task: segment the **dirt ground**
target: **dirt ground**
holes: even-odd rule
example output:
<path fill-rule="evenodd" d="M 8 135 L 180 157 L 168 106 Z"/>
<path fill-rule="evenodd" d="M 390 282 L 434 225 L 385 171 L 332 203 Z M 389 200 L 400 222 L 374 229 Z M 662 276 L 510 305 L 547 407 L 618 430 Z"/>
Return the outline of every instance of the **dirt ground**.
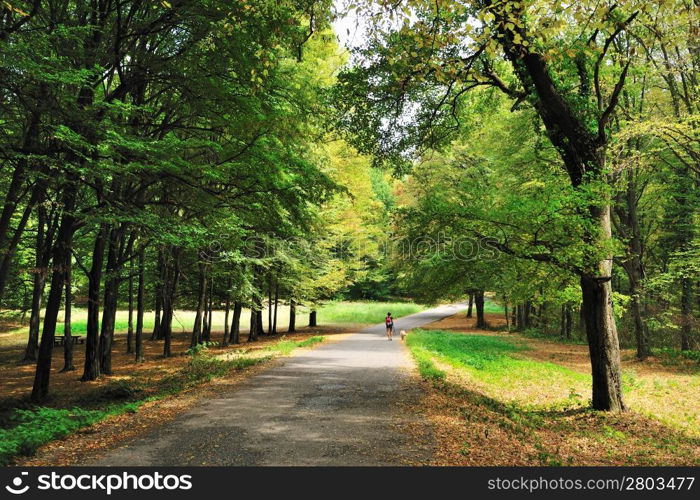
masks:
<path fill-rule="evenodd" d="M 163 341 L 144 340 L 145 363 L 134 363 L 134 354 L 126 354 L 126 333 L 116 333 L 112 357 L 113 375 L 90 382 L 80 382 L 83 369 L 85 344 L 75 345 L 74 360 L 75 371 L 60 372 L 63 365 L 63 347 L 57 346 L 53 350 L 49 405 L 57 407 L 72 407 L 77 401 L 89 396 L 91 392 L 112 381 L 125 379 L 140 385 L 149 385 L 180 370 L 187 362 L 189 358 L 183 355 L 189 349 L 191 337 L 188 333 L 174 332 L 172 339 L 172 357 L 166 358 L 162 357 Z M 22 406 L 31 392 L 34 377 L 35 365 L 19 363 L 23 353 L 23 346 L 15 343 L 0 348 L 0 408 Z M 299 328 L 296 333 L 260 337 L 257 342 L 247 344 L 247 333 L 241 332 L 241 344 L 225 347 L 212 347 L 210 350 L 214 355 L 239 349 L 259 349 L 284 337 L 289 340 L 298 340 L 313 334 L 321 333 L 325 335 L 347 332 L 356 328 L 353 324 L 341 327 L 329 327 Z M 221 341 L 224 332 L 212 332 L 212 341 Z"/>

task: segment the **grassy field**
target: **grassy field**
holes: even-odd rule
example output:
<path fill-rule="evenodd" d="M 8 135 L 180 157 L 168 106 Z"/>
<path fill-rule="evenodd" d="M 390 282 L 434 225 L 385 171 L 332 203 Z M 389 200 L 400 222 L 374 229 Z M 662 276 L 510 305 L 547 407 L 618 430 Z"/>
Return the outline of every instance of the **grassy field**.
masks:
<path fill-rule="evenodd" d="M 333 302 L 324 305 L 318 312 L 319 317 L 319 321 L 323 321 L 333 324 L 354 323 L 361 324 L 373 324 L 383 322 L 387 312 L 391 312 L 394 318 L 398 318 L 419 312 L 427 308 L 425 306 L 409 302 Z"/>
<path fill-rule="evenodd" d="M 633 412 L 621 416 L 607 415 L 589 410 L 591 379 L 590 375 L 575 368 L 546 360 L 550 355 L 537 351 L 539 344 L 519 336 L 477 332 L 461 333 L 453 331 L 415 329 L 408 336 L 407 343 L 417 363 L 421 376 L 452 397 L 463 398 L 479 409 L 470 408 L 468 414 L 492 412 L 497 423 L 509 431 L 528 435 L 527 439 L 543 446 L 538 452 L 554 463 L 626 463 L 625 453 L 635 457 L 629 463 L 666 465 L 664 456 L 671 451 L 683 455 L 682 463 L 696 463 L 699 455 L 700 418 L 695 398 L 700 389 L 700 373 L 670 373 L 663 370 L 643 375 L 629 369 L 623 370 L 623 387 L 626 399 Z M 563 451 L 577 441 L 590 447 L 601 446 L 607 455 L 581 461 L 574 455 L 568 455 Z M 563 435 L 566 443 L 558 443 L 554 452 L 543 443 L 561 441 Z M 561 346 L 556 349 L 578 349 L 578 346 Z M 548 436 L 557 429 L 559 437 Z M 650 431 L 656 426 L 664 431 Z M 641 427 L 639 431 L 632 429 L 632 425 Z"/>
<path fill-rule="evenodd" d="M 358 324 L 373 324 L 383 322 L 386 312 L 392 312 L 393 316 L 397 318 L 424 310 L 427 306 L 406 302 L 351 302 L 339 301 L 325 304 L 318 309 L 317 320 L 319 325 Z M 190 331 L 194 323 L 195 311 L 176 310 L 173 319 L 173 331 L 178 332 Z M 85 335 L 87 323 L 87 310 L 83 308 L 73 308 L 71 327 L 73 335 Z M 19 335 L 26 335 L 27 327 L 14 325 L 5 328 L 0 334 L 7 341 Z M 278 328 L 281 332 L 288 327 L 289 313 L 289 306 L 281 305 L 278 309 Z M 115 332 L 125 332 L 128 328 L 128 311 L 121 310 L 117 312 Z M 213 312 L 213 331 L 223 331 L 225 312 L 218 310 Z M 297 327 L 305 326 L 308 322 L 308 309 L 300 306 L 297 310 Z M 144 317 L 144 329 L 148 331 L 152 330 L 155 318 L 153 311 L 148 311 Z M 247 326 L 250 314 L 249 310 L 244 309 L 241 317 L 242 327 L 244 331 Z M 268 325 L 268 309 L 263 310 L 263 326 L 267 331 Z M 57 335 L 63 335 L 62 312 L 59 318 L 60 322 L 57 328 Z"/>
<path fill-rule="evenodd" d="M 506 338 L 489 335 L 463 335 L 437 330 L 416 330 L 408 337 L 408 344 L 411 349 L 419 352 L 422 357 L 431 356 L 440 364 L 445 364 L 457 369 L 459 374 L 470 379 L 486 392 L 496 392 L 502 397 L 529 403 L 553 404 L 568 403 L 575 397 L 580 398 L 581 391 L 590 386 L 590 376 L 569 369 L 554 363 L 537 361 L 516 355 L 529 349 L 525 344 Z M 443 378 L 435 373 L 428 373 L 431 377 Z"/>

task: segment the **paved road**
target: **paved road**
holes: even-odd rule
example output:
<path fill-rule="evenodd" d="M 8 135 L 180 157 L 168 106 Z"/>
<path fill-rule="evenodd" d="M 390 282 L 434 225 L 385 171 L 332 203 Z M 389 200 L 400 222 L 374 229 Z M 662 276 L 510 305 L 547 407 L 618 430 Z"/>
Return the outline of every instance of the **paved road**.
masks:
<path fill-rule="evenodd" d="M 177 418 L 171 423 L 110 452 L 93 464 L 122 466 L 155 465 L 400 465 L 408 462 L 424 463 L 432 456 L 428 427 L 414 412 L 406 411 L 406 406 L 419 401 L 420 394 L 408 369 L 412 365 L 408 351 L 397 337 L 391 343 L 386 339 L 383 323 L 288 358 L 285 362 L 248 379 L 243 385 L 202 403 Z M 418 327 L 458 312 L 463 304 L 439 307 L 395 320 L 396 331 Z M 407 423 L 417 424 L 424 429 L 424 439 L 412 439 L 400 428 Z"/>

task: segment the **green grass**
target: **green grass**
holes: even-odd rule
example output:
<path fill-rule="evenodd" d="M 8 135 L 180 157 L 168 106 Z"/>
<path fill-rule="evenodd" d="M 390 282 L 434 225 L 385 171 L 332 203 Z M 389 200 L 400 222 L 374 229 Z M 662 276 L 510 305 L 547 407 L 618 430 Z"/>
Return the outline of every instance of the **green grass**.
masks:
<path fill-rule="evenodd" d="M 8 428 L 0 429 L 0 466 L 5 466 L 11 463 L 13 458 L 20 455 L 28 456 L 34 454 L 39 447 L 51 441 L 63 438 L 80 429 L 98 422 L 109 416 L 137 412 L 139 407 L 152 398 L 146 400 L 112 404 L 100 409 L 86 409 L 77 407 L 70 409 L 58 409 L 46 407 L 38 407 L 31 409 L 15 409 Z"/>
<path fill-rule="evenodd" d="M 409 302 L 374 302 L 370 301 L 352 302 L 339 301 L 325 304 L 319 307 L 317 320 L 319 325 L 330 324 L 373 324 L 382 322 L 387 312 L 391 312 L 397 318 L 425 310 L 427 306 L 417 304 Z M 87 309 L 74 307 L 72 311 L 71 331 L 73 335 L 85 336 L 87 327 Z M 176 310 L 173 319 L 173 331 L 190 331 L 194 324 L 195 311 Z M 128 328 L 128 312 L 124 310 L 118 310 L 115 322 L 115 332 L 126 332 Z M 289 308 L 285 305 L 280 305 L 278 313 L 278 329 L 283 330 L 288 326 Z M 224 311 L 218 310 L 213 312 L 213 330 L 217 332 L 223 331 L 224 321 Z M 147 311 L 144 317 L 144 330 L 149 334 L 154 324 L 154 315 L 153 311 Z M 297 312 L 297 326 L 306 326 L 308 308 L 300 307 Z M 63 335 L 64 329 L 62 312 L 56 330 L 57 335 Z M 19 336 L 25 336 L 28 328 L 26 325 L 12 331 Z M 267 308 L 263 312 L 263 327 L 267 330 Z M 6 318 L 14 317 L 12 311 L 3 313 Z M 249 318 L 249 312 L 244 310 L 241 318 Z M 243 319 L 242 324 L 243 329 L 247 328 L 247 321 Z"/>
<path fill-rule="evenodd" d="M 504 309 L 503 306 L 493 302 L 489 300 L 486 300 L 484 304 L 484 312 L 493 314 L 504 313 Z M 475 315 L 475 306 L 473 310 L 474 312 Z"/>
<path fill-rule="evenodd" d="M 695 361 L 700 364 L 700 350 L 692 350 L 682 351 L 672 348 L 654 348 L 654 354 L 664 358 L 664 361 L 670 364 L 676 364 L 680 361 L 686 360 Z"/>
<path fill-rule="evenodd" d="M 411 352 L 417 363 L 420 375 L 426 380 L 437 381 L 445 380 L 446 373 L 438 368 L 436 366 L 432 359 L 430 352 L 419 346 L 411 346 L 412 336 L 409 336 L 407 342 L 411 348 Z"/>
<path fill-rule="evenodd" d="M 391 312 L 393 317 L 396 318 L 416 313 L 426 309 L 426 306 L 409 302 L 332 302 L 322 306 L 318 311 L 318 318 L 319 324 L 340 324 L 344 323 L 373 324 L 383 322 L 387 312 Z"/>
<path fill-rule="evenodd" d="M 583 345 L 587 345 L 587 342 L 585 340 L 573 337 L 568 339 L 562 337 L 557 335 L 550 334 L 546 334 L 538 329 L 536 328 L 529 328 L 522 331 L 517 332 L 525 337 L 531 338 L 550 341 L 554 341 L 559 343 L 568 344 Z"/>
<path fill-rule="evenodd" d="M 408 344 L 417 360 L 433 357 L 440 361 L 465 371 L 476 380 L 499 388 L 516 389 L 520 387 L 531 386 L 533 382 L 543 388 L 549 384 L 577 386 L 590 380 L 590 376 L 576 372 L 556 364 L 521 358 L 514 355 L 528 348 L 524 345 L 515 343 L 510 338 L 482 335 L 466 335 L 436 330 L 428 330 L 415 329 L 408 338 Z"/>
<path fill-rule="evenodd" d="M 284 355 L 288 354 L 295 349 L 314 345 L 323 341 L 325 337 L 321 336 L 313 336 L 300 341 L 294 341 L 286 340 L 283 338 L 279 341 L 271 346 L 265 348 L 266 351 L 272 351 Z"/>

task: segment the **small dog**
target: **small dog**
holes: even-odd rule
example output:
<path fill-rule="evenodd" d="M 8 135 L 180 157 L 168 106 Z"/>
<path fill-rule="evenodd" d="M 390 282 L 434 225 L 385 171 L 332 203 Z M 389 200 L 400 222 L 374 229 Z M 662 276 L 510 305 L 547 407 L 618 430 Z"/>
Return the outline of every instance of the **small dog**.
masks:
<path fill-rule="evenodd" d="M 406 336 L 407 336 L 407 332 L 404 330 L 400 330 L 400 336 L 402 341 L 404 341 Z"/>

